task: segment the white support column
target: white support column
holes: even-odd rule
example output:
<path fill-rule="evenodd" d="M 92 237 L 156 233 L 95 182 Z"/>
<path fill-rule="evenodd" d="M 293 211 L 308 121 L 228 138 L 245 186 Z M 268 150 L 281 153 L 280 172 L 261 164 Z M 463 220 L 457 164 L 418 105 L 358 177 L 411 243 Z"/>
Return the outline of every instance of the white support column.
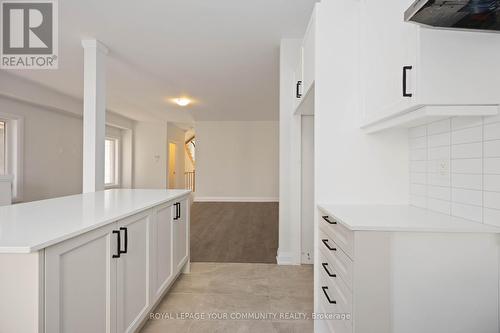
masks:
<path fill-rule="evenodd" d="M 84 49 L 84 83 L 83 142 L 83 193 L 93 192 L 97 191 L 104 190 L 104 150 L 105 128 L 106 98 L 105 62 L 108 49 L 98 41 L 94 39 L 92 40 L 82 40 L 82 45 Z"/>

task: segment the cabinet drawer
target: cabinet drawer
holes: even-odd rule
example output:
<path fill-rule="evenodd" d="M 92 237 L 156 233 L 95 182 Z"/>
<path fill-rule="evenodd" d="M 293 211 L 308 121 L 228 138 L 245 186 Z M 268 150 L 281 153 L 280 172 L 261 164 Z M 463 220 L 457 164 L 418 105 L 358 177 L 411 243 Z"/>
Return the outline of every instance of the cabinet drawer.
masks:
<path fill-rule="evenodd" d="M 352 292 L 347 286 L 343 280 L 339 277 L 333 277 L 327 274 L 323 267 L 320 267 L 321 271 L 320 275 L 321 287 L 320 291 L 326 304 L 335 305 L 338 307 L 337 311 L 341 311 L 343 313 L 352 313 Z M 333 275 L 339 274 L 335 270 L 329 268 L 329 272 Z M 335 304 L 330 303 L 328 298 L 330 298 L 330 301 L 334 301 Z M 327 289 L 323 290 L 324 287 L 327 287 Z"/>
<path fill-rule="evenodd" d="M 348 229 L 339 223 L 333 218 L 321 212 L 319 225 L 321 229 L 333 239 L 342 249 L 350 258 L 354 258 L 354 232 Z"/>
<path fill-rule="evenodd" d="M 330 236 L 323 231 L 319 229 L 319 242 L 320 254 L 319 252 L 320 265 L 319 269 L 326 272 L 322 264 L 327 263 L 328 264 L 327 268 L 335 270 L 343 281 L 345 282 L 348 288 L 352 289 L 353 271 L 353 262 Z"/>
<path fill-rule="evenodd" d="M 320 281 L 319 291 L 319 304 L 321 304 L 324 310 L 326 315 L 335 316 L 335 317 L 328 320 L 334 323 L 336 323 L 341 326 L 345 326 L 348 328 L 352 326 L 352 294 L 351 292 L 340 279 L 335 281 L 327 279 L 326 274 L 321 274 L 319 281 Z M 346 319 L 346 315 L 349 317 Z"/>

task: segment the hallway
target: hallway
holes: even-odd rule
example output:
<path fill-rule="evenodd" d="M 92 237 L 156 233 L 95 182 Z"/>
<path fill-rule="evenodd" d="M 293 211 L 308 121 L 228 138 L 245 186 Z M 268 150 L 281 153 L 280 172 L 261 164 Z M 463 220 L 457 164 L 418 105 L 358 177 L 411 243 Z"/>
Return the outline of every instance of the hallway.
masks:
<path fill-rule="evenodd" d="M 241 202 L 197 202 L 192 205 L 191 218 L 191 262 L 222 262 L 245 263 L 276 263 L 276 256 L 278 245 L 278 203 L 272 202 L 259 203 Z"/>

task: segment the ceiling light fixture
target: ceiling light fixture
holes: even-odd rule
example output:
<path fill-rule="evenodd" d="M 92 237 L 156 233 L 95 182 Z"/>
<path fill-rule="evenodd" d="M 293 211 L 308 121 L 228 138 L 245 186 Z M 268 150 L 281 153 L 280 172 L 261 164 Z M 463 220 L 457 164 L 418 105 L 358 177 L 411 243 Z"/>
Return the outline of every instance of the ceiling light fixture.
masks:
<path fill-rule="evenodd" d="M 174 102 L 180 106 L 186 106 L 192 102 L 187 98 L 176 98 L 175 97 Z"/>

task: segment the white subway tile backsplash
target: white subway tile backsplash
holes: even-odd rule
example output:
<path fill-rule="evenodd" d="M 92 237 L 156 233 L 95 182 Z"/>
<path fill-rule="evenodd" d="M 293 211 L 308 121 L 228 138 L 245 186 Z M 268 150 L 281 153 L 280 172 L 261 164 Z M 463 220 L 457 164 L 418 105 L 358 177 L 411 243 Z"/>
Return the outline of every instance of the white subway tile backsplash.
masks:
<path fill-rule="evenodd" d="M 451 186 L 455 188 L 469 189 L 476 190 L 482 190 L 482 180 L 483 176 L 481 175 L 465 174 L 452 174 L 451 177 Z"/>
<path fill-rule="evenodd" d="M 483 123 L 483 118 L 481 117 L 470 116 L 466 116 L 462 117 L 455 117 L 451 119 L 451 129 L 453 130 L 457 130 L 472 127 L 481 126 Z"/>
<path fill-rule="evenodd" d="M 427 189 L 426 185 L 418 184 L 411 184 L 410 188 L 410 192 L 412 195 L 425 196 L 427 195 Z"/>
<path fill-rule="evenodd" d="M 480 143 L 461 144 L 457 145 L 452 145 L 451 148 L 451 158 L 455 159 L 462 158 L 481 158 L 482 156 L 482 143 L 478 142 Z"/>
<path fill-rule="evenodd" d="M 483 219 L 483 208 L 480 206 L 475 206 L 457 203 L 452 201 L 451 206 L 451 215 L 462 218 L 482 223 Z"/>
<path fill-rule="evenodd" d="M 411 161 L 410 164 L 410 172 L 420 172 L 425 173 L 427 170 L 427 162 L 425 161 Z"/>
<path fill-rule="evenodd" d="M 451 205 L 450 201 L 445 200 L 441 200 L 432 198 L 428 198 L 427 201 L 427 208 L 430 210 L 450 215 L 451 213 Z"/>
<path fill-rule="evenodd" d="M 451 138 L 450 133 L 441 133 L 443 134 L 438 134 L 432 135 L 427 138 L 428 147 L 434 147 L 449 146 L 451 142 Z"/>
<path fill-rule="evenodd" d="M 427 149 L 415 149 L 410 151 L 410 159 L 413 161 L 426 161 L 427 159 Z"/>
<path fill-rule="evenodd" d="M 485 208 L 483 210 L 484 215 L 483 219 L 483 223 L 500 226 L 500 210 Z"/>
<path fill-rule="evenodd" d="M 484 157 L 500 157 L 500 140 L 495 140 L 491 141 L 488 141 L 484 142 Z"/>
<path fill-rule="evenodd" d="M 484 117 L 484 120 L 483 120 L 485 124 L 500 122 L 500 114 L 493 116 L 488 116 Z"/>
<path fill-rule="evenodd" d="M 484 194 L 484 201 L 483 206 L 487 208 L 499 209 L 500 211 L 500 192 L 489 192 L 485 191 Z"/>
<path fill-rule="evenodd" d="M 500 122 L 496 122 L 498 123 L 489 124 L 485 125 L 484 128 L 484 139 L 485 141 L 492 140 L 499 140 L 500 138 Z"/>
<path fill-rule="evenodd" d="M 500 175 L 500 158 L 485 158 L 484 161 L 484 173 L 487 174 L 496 174 Z"/>
<path fill-rule="evenodd" d="M 500 192 L 500 175 L 484 175 L 484 190 L 487 191 L 491 191 Z"/>
<path fill-rule="evenodd" d="M 451 200 L 454 202 L 471 205 L 479 206 L 483 205 L 483 191 L 477 190 L 472 190 L 453 188 L 452 191 Z"/>
<path fill-rule="evenodd" d="M 483 160 L 479 158 L 477 159 L 455 159 L 451 161 L 451 172 L 454 173 L 478 174 L 482 174 L 483 170 Z"/>
<path fill-rule="evenodd" d="M 427 137 L 423 136 L 425 137 L 419 137 L 410 139 L 410 149 L 419 149 L 426 148 L 427 146 Z"/>
<path fill-rule="evenodd" d="M 451 152 L 450 147 L 439 147 L 435 148 L 429 148 L 428 151 L 428 159 L 431 160 L 435 160 L 450 159 L 451 155 Z"/>
<path fill-rule="evenodd" d="M 409 130 L 410 156 L 410 204 L 431 210 L 482 223 L 492 224 L 500 226 L 500 115 L 488 117 L 455 117 L 442 120 L 414 128 Z"/>
<path fill-rule="evenodd" d="M 482 142 L 483 138 L 483 129 L 480 125 L 476 127 L 468 128 L 455 131 L 454 130 L 451 134 L 451 143 L 454 144 L 460 144 L 478 142 Z"/>
<path fill-rule="evenodd" d="M 427 126 L 425 125 L 421 125 L 423 126 L 420 126 L 412 128 L 409 129 L 409 138 L 424 137 L 427 135 Z"/>
<path fill-rule="evenodd" d="M 427 175 L 424 173 L 410 173 L 410 178 L 411 184 L 420 184 L 425 185 L 426 183 Z"/>
<path fill-rule="evenodd" d="M 434 174 L 429 173 L 427 176 L 427 182 L 429 185 L 438 186 L 447 186 L 449 187 L 451 183 L 450 176 L 448 175 L 443 175 L 438 173 Z"/>
<path fill-rule="evenodd" d="M 427 208 L 427 198 L 424 196 L 422 196 L 410 195 L 410 203 L 413 207 L 414 206 L 422 208 Z"/>
<path fill-rule="evenodd" d="M 427 191 L 427 195 L 430 199 L 431 198 L 450 201 L 451 199 L 451 188 L 449 187 L 435 186 L 429 185 Z"/>
<path fill-rule="evenodd" d="M 427 125 L 427 135 L 432 135 L 441 133 L 448 132 L 451 130 L 451 119 L 445 119 L 443 120 L 434 122 Z"/>

